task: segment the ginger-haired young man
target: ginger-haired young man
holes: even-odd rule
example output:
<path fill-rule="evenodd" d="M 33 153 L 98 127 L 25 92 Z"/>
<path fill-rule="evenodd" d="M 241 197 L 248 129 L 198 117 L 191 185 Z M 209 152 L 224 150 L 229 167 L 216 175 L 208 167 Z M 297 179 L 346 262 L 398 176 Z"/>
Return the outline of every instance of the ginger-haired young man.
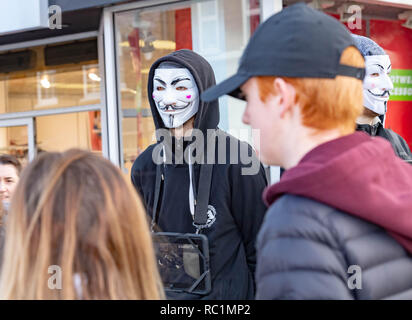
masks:
<path fill-rule="evenodd" d="M 246 99 L 248 103 L 242 120 L 260 131 L 260 146 L 256 146 L 264 163 L 285 167 L 280 182 L 265 189 L 264 198 L 269 207 L 257 241 L 257 263 L 256 278 L 258 299 L 412 299 L 412 201 L 412 168 L 396 156 L 389 142 L 379 137 L 373 138 L 362 132 L 355 132 L 356 120 L 362 110 L 362 80 L 364 76 L 363 59 L 348 31 L 335 19 L 300 3 L 286 8 L 263 23 L 252 37 L 242 57 L 238 73 L 203 94 L 203 100 L 212 100 L 224 94 Z"/>

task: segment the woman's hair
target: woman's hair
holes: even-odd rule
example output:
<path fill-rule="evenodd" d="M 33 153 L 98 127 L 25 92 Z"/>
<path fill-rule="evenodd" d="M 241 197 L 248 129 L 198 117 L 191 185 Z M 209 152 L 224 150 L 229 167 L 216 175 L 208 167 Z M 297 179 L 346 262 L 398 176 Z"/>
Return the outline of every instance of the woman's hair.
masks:
<path fill-rule="evenodd" d="M 17 159 L 17 158 L 11 155 L 5 154 L 0 154 L 0 165 L 11 165 L 15 167 L 17 175 L 19 176 L 21 171 L 22 167 L 20 163 Z"/>
<path fill-rule="evenodd" d="M 363 90 L 362 81 L 351 77 L 343 76 L 338 76 L 334 79 L 316 78 L 295 78 L 281 77 L 288 83 L 294 86 L 296 93 L 296 103 L 298 103 L 301 109 L 303 125 L 320 130 L 326 130 L 339 128 L 343 134 L 354 132 L 357 118 L 362 112 L 363 108 Z M 357 67 L 364 67 L 364 59 L 359 51 L 354 47 L 348 47 L 343 52 L 339 63 Z M 273 85 L 275 77 L 271 76 L 257 76 L 260 99 L 265 102 L 269 94 L 277 94 Z"/>
<path fill-rule="evenodd" d="M 124 178 L 120 170 L 107 160 L 90 152 L 72 149 L 63 153 L 43 153 L 24 170 L 12 200 L 9 217 L 6 226 L 6 238 L 2 270 L 0 278 L 0 299 L 158 299 L 164 297 L 144 209 L 136 192 Z"/>

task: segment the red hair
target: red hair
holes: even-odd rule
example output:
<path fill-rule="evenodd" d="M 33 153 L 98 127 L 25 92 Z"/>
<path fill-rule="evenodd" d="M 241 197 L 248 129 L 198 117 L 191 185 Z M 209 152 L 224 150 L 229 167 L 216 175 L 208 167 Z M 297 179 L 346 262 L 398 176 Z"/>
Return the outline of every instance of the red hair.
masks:
<path fill-rule="evenodd" d="M 294 86 L 296 93 L 295 102 L 300 106 L 303 120 L 303 125 L 320 130 L 327 130 L 339 128 L 344 135 L 355 131 L 356 120 L 363 110 L 363 103 L 362 81 L 351 77 L 343 76 L 338 76 L 334 79 L 314 78 L 297 78 L 281 77 L 284 81 Z M 265 102 L 268 96 L 277 94 L 273 84 L 276 76 L 258 76 L 257 79 L 259 90 L 260 99 Z M 364 67 L 364 60 L 359 51 L 353 47 L 348 47 L 343 52 L 340 61 L 343 64 L 359 67 Z"/>

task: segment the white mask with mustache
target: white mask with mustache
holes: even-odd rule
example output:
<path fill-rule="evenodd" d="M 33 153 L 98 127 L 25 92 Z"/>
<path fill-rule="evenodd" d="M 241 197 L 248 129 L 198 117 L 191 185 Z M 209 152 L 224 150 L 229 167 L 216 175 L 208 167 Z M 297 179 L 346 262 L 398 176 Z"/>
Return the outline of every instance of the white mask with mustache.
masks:
<path fill-rule="evenodd" d="M 391 63 L 388 55 L 374 55 L 370 56 L 365 56 L 365 60 L 366 74 L 363 83 L 363 88 L 364 106 L 367 108 L 380 115 L 384 115 L 387 110 L 387 102 L 389 99 L 390 91 L 393 90 L 393 84 L 389 76 L 391 69 Z"/>
<path fill-rule="evenodd" d="M 181 126 L 198 112 L 199 104 L 199 92 L 195 81 L 189 70 L 185 68 L 157 68 L 155 72 L 153 80 L 153 97 L 155 104 L 166 128 L 176 128 Z"/>

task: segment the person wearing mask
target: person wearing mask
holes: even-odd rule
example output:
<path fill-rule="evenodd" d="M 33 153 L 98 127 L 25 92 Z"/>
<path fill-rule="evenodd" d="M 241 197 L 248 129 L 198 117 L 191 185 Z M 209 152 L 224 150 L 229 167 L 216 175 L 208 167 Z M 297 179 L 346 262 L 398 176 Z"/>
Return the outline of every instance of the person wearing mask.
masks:
<path fill-rule="evenodd" d="M 209 87 L 215 84 L 214 70 L 205 59 L 193 51 L 184 49 L 172 53 L 159 59 L 151 66 L 148 83 L 149 100 L 155 125 L 157 129 L 158 142 L 150 146 L 137 158 L 132 168 L 131 178 L 144 203 L 155 230 L 177 233 L 198 233 L 206 236 L 209 244 L 210 258 L 211 290 L 207 293 L 177 292 L 170 291 L 167 296 L 172 299 L 253 299 L 255 294 L 254 275 L 256 261 L 255 250 L 255 242 L 266 208 L 260 196 L 266 185 L 266 178 L 264 169 L 250 146 L 219 129 L 219 109 L 218 100 L 207 104 L 199 100 L 200 94 Z M 201 203 L 205 203 L 205 210 L 201 212 Z M 204 214 L 204 222 L 196 219 Z"/>
<path fill-rule="evenodd" d="M 83 299 L 110 299 L 159 299 L 164 297 L 144 208 L 130 183 L 126 181 L 120 170 L 109 161 L 90 152 L 72 149 L 62 153 L 43 153 L 26 167 L 14 194 L 7 223 L 3 262 L 0 278 L 0 299 L 26 300 Z"/>
<path fill-rule="evenodd" d="M 365 132 L 372 136 L 378 136 L 388 140 L 391 144 L 395 152 L 401 159 L 412 162 L 412 155 L 408 145 L 404 139 L 399 135 L 391 130 L 383 127 L 382 119 L 387 111 L 387 106 L 393 86 L 392 80 L 389 76 L 392 68 L 390 58 L 382 48 L 375 42 L 371 39 L 366 37 L 352 34 L 357 47 L 365 59 L 366 74 L 363 84 L 363 104 L 364 108 L 362 113 L 357 120 L 357 130 Z"/>

